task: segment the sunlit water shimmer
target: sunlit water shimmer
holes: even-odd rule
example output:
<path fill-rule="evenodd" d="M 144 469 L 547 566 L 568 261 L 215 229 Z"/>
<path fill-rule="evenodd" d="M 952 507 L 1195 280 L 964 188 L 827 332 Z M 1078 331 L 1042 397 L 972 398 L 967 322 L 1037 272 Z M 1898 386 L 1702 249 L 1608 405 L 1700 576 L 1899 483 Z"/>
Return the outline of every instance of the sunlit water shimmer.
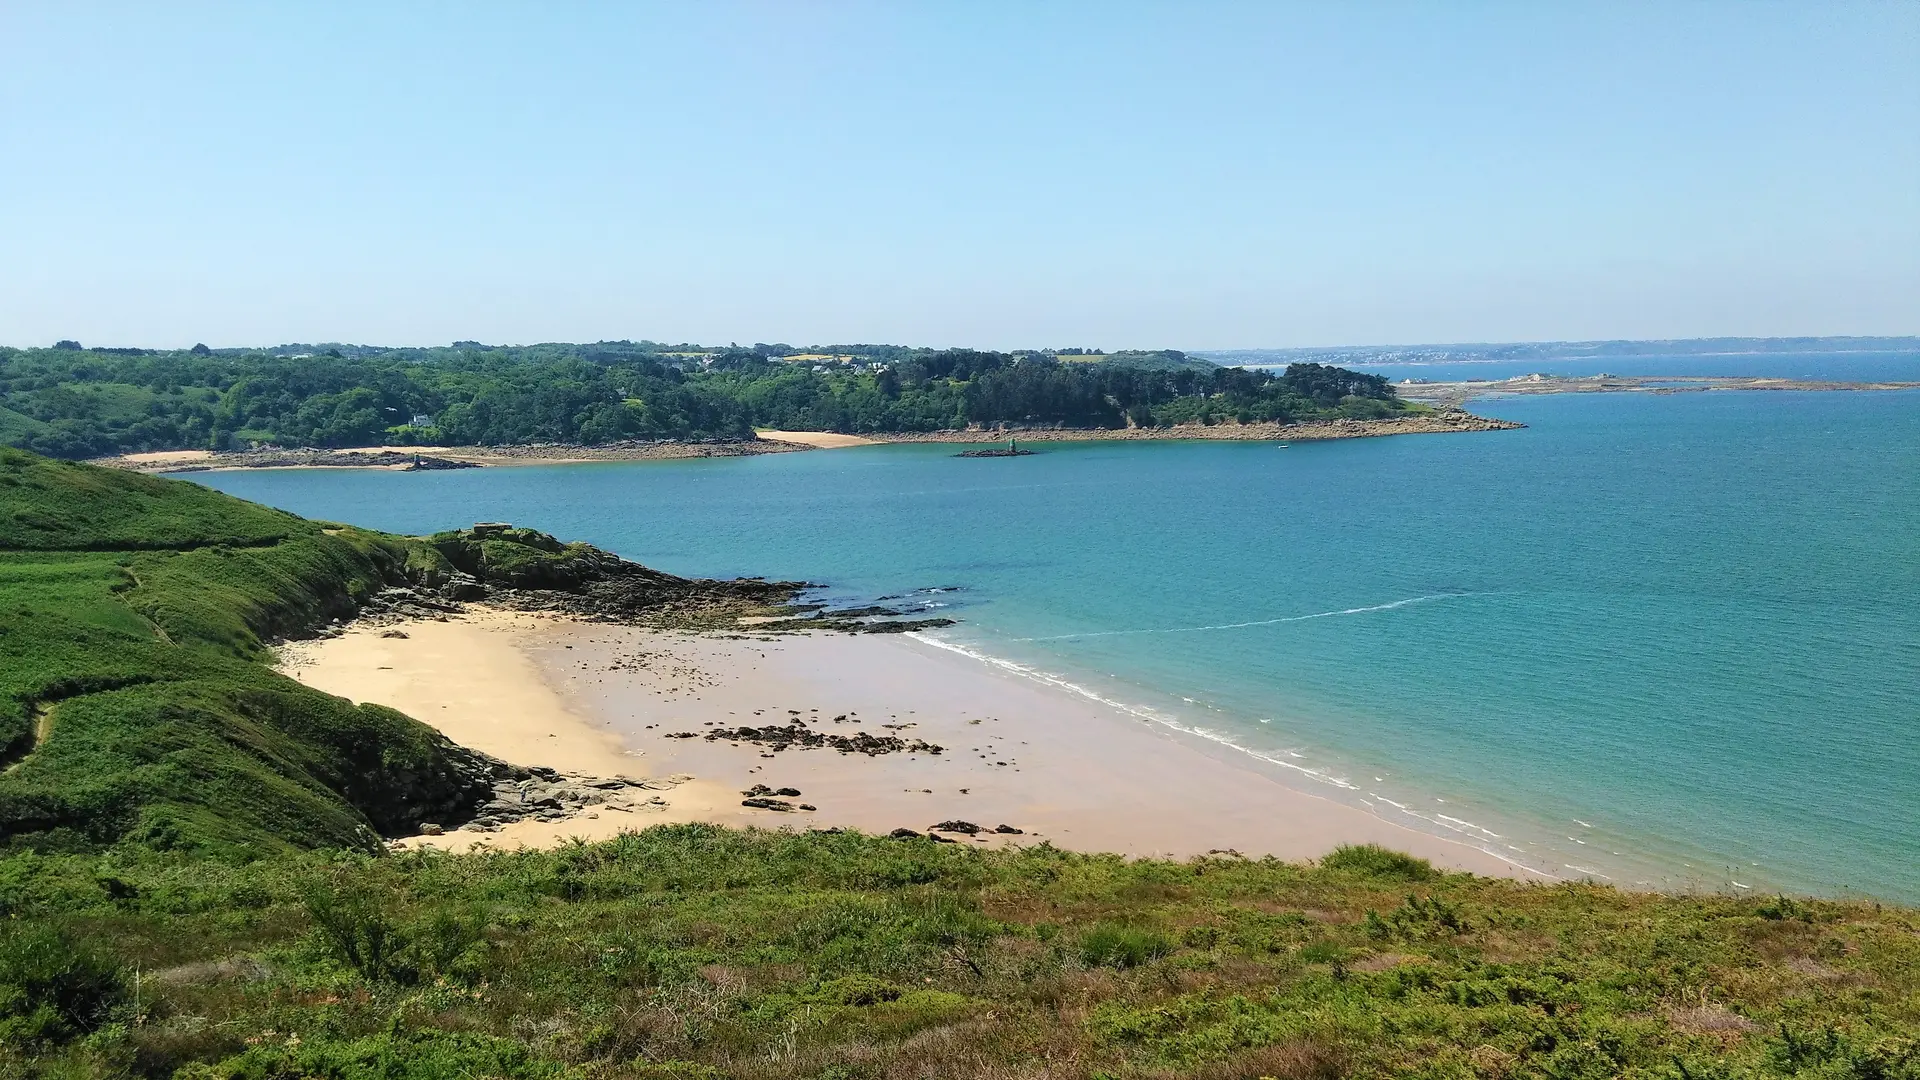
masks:
<path fill-rule="evenodd" d="M 1532 425 L 1524 431 L 1310 443 L 1066 443 L 1020 459 L 956 459 L 950 446 L 889 446 L 744 458 L 413 473 L 290 471 L 196 474 L 200 482 L 309 515 L 410 533 L 503 519 L 590 541 L 675 573 L 811 579 L 848 600 L 907 594 L 962 618 L 943 643 L 1260 755 L 1276 775 L 1555 871 L 1633 883 L 1920 896 L 1920 393 L 1713 392 L 1488 399 L 1478 409 Z"/>

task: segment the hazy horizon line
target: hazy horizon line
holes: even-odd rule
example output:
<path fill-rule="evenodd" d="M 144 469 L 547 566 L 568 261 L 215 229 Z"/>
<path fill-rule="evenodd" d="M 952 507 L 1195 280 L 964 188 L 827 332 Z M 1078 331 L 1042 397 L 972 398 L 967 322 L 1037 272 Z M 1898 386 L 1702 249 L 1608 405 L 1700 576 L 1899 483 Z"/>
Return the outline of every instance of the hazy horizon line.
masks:
<path fill-rule="evenodd" d="M 1920 348 L 1920 333 L 1903 335 L 1865 334 L 1738 335 L 1734 334 L 1681 337 L 1554 339 L 1388 342 L 1354 342 L 1331 344 L 1200 347 L 1124 347 L 1101 353 L 1178 351 L 1188 355 L 1368 350 L 1457 349 L 1509 348 L 1527 346 L 1582 346 L 1715 343 L 1722 342 L 1782 343 L 1787 342 L 1868 342 Z M 1087 349 L 1091 346 L 1069 344 L 1041 347 L 990 348 L 964 344 L 917 345 L 883 341 L 812 343 L 802 346 L 787 342 L 719 343 L 677 342 L 648 338 L 602 338 L 590 340 L 553 339 L 524 342 L 483 342 L 469 338 L 429 344 L 402 344 L 337 341 L 283 342 L 275 344 L 207 345 L 210 350 L 268 352 L 281 349 L 342 347 L 379 350 L 444 349 L 470 345 L 488 348 L 525 348 L 559 345 L 628 344 L 709 349 L 778 347 L 804 351 L 816 349 L 880 347 L 942 349 L 974 349 L 992 352 L 1041 352 L 1060 349 Z M 138 348 L 155 352 L 188 351 L 195 345 L 161 346 L 119 345 L 89 345 L 77 339 L 59 339 L 78 342 L 80 351 L 103 351 Z M 4 348 L 23 351 L 56 349 L 59 341 L 40 345 L 0 345 Z"/>

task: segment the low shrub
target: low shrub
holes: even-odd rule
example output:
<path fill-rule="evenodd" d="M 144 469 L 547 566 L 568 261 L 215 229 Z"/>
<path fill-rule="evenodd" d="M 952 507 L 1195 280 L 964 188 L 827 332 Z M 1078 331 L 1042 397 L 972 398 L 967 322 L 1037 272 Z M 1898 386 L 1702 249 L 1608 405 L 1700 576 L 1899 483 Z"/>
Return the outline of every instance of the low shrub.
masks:
<path fill-rule="evenodd" d="M 302 898 L 316 935 L 335 958 L 369 980 L 409 983 L 415 980 L 419 971 L 409 962 L 410 944 L 386 911 L 381 901 L 366 890 L 340 886 L 330 881 L 318 880 L 307 885 Z"/>
<path fill-rule="evenodd" d="M 91 1032 L 108 1022 L 129 996 L 121 967 L 92 944 L 59 929 L 40 924 L 29 924 L 0 931 L 0 1047 L 21 1047 L 57 1043 Z"/>
<path fill-rule="evenodd" d="M 259 1045 L 215 1065 L 190 1065 L 175 1074 L 176 1080 L 445 1080 L 457 1077 L 485 1077 L 494 1080 L 566 1080 L 583 1075 L 575 1068 L 538 1056 L 516 1041 L 470 1032 L 425 1031 L 412 1033 L 391 1033 L 351 1040 L 319 1038 L 304 1042 L 296 1038 L 283 1043 Z"/>
<path fill-rule="evenodd" d="M 1088 966 L 1105 966 L 1119 969 L 1136 968 L 1173 953 L 1174 947 L 1172 941 L 1158 932 L 1113 924 L 1102 924 L 1089 929 L 1079 939 L 1079 955 Z"/>
<path fill-rule="evenodd" d="M 1320 866 L 1327 869 L 1346 871 L 1369 877 L 1399 881 L 1428 881 L 1440 877 L 1439 873 L 1428 861 L 1373 844 L 1342 845 L 1320 860 Z"/>

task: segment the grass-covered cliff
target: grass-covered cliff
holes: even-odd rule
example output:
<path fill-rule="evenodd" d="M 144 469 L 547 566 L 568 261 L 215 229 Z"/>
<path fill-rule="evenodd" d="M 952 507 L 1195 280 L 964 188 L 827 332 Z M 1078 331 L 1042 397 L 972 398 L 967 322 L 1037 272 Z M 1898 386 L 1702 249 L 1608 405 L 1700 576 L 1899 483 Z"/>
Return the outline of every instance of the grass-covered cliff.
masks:
<path fill-rule="evenodd" d="M 266 640 L 311 629 L 350 614 L 375 591 L 406 579 L 413 546 L 397 538 L 311 522 L 188 484 L 0 451 L 0 841 L 0 848 L 80 849 L 119 844 L 252 851 L 318 846 L 364 848 L 478 797 L 472 759 L 430 729 L 380 705 L 357 706 L 283 678 L 264 664 Z"/>
<path fill-rule="evenodd" d="M 593 548 L 522 529 L 479 538 L 467 531 L 414 539 L 314 522 L 190 484 L 0 450 L 0 849 L 83 850 L 129 845 L 243 854 L 311 847 L 370 848 L 423 822 L 452 822 L 491 795 L 487 762 L 392 709 L 346 702 L 279 675 L 268 666 L 267 642 L 350 618 L 382 590 L 443 590 L 595 614 L 606 612 L 692 625 L 783 608 L 792 586 L 761 582 L 697 582 L 654 572 Z"/>

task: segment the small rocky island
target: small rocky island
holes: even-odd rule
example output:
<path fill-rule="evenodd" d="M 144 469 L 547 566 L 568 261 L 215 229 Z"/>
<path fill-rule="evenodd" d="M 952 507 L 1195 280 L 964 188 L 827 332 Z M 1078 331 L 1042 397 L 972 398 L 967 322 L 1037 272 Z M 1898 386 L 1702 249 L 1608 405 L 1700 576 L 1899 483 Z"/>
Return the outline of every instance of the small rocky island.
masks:
<path fill-rule="evenodd" d="M 995 447 L 963 451 L 954 456 L 965 458 L 998 458 L 1024 456 L 1030 456 L 1036 452 L 1019 448 L 1016 439 L 1009 438 L 1006 447 Z"/>

